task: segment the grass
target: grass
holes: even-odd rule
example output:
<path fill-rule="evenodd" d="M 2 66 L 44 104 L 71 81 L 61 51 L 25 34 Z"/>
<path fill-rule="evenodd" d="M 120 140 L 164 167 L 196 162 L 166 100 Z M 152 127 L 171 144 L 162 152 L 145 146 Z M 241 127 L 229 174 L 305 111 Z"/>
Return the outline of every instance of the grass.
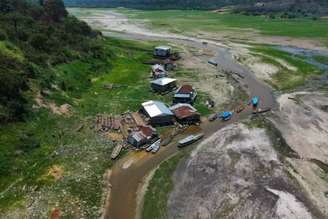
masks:
<path fill-rule="evenodd" d="M 319 62 L 323 64 L 328 65 L 328 57 L 326 56 L 314 56 L 314 59 Z"/>
<path fill-rule="evenodd" d="M 16 60 L 20 63 L 22 63 L 24 61 L 24 57 L 23 53 L 19 49 L 9 42 L 5 41 L 0 41 L 0 54 L 1 56 L 5 56 L 14 60 Z"/>
<path fill-rule="evenodd" d="M 169 31 L 177 33 L 188 32 L 199 32 L 203 31 L 206 32 L 233 31 L 237 29 L 254 29 L 266 35 L 274 35 L 294 37 L 319 38 L 327 39 L 328 35 L 328 31 L 322 31 L 325 30 L 328 24 L 328 20 L 326 19 L 313 20 L 310 18 L 282 19 L 272 19 L 262 16 L 248 16 L 240 14 L 235 14 L 227 13 L 221 14 L 209 11 L 189 10 L 164 10 L 148 11 L 124 9 L 116 9 L 116 11 L 124 14 L 133 19 L 148 20 L 150 25 L 155 28 Z"/>
<path fill-rule="evenodd" d="M 279 50 L 269 46 L 255 46 L 251 51 L 256 52 L 255 56 L 260 56 L 263 62 L 276 66 L 280 69 L 277 74 L 273 75 L 272 80 L 266 81 L 276 89 L 281 90 L 286 90 L 293 89 L 300 86 L 304 85 L 305 81 L 314 76 L 320 75 L 323 72 L 313 65 L 306 62 L 305 58 L 293 56 L 289 53 Z M 295 67 L 297 70 L 295 71 L 291 70 L 279 63 L 276 59 L 284 60 L 288 65 Z"/>
<path fill-rule="evenodd" d="M 103 41 L 103 45 L 106 51 L 106 55 L 100 59 L 87 58 L 56 66 L 52 69 L 53 77 L 51 83 L 54 88 L 44 93 L 45 102 L 54 102 L 58 105 L 69 103 L 73 110 L 73 116 L 67 117 L 53 114 L 47 108 L 34 108 L 29 118 L 24 122 L 18 122 L 0 126 L 0 217 L 11 218 L 10 211 L 14 209 L 23 214 L 27 211 L 26 206 L 32 205 L 33 209 L 38 209 L 38 216 L 44 218 L 49 217 L 49 208 L 57 207 L 61 210 L 63 218 L 98 218 L 102 195 L 102 177 L 104 173 L 112 164 L 109 158 L 114 145 L 105 138 L 96 135 L 92 129 L 93 116 L 101 112 L 119 114 L 127 110 L 138 110 L 141 103 L 150 99 L 161 100 L 169 104 L 173 101 L 170 95 L 162 96 L 153 94 L 149 88 L 149 66 L 141 63 L 152 58 L 152 49 L 155 42 L 147 43 L 128 41 L 110 38 Z M 49 170 L 54 165 L 60 165 L 63 169 L 63 179 L 57 180 L 48 174 Z M 102 86 L 109 83 L 119 85 L 116 89 L 108 90 Z M 34 91 L 30 91 L 25 94 L 30 97 L 30 105 L 35 104 L 33 100 Z M 85 125 L 81 132 L 75 131 L 82 123 Z M 38 86 L 38 81 L 31 81 L 36 91 Z M 197 103 L 201 111 L 203 106 Z"/>
<path fill-rule="evenodd" d="M 156 219 L 167 218 L 166 212 L 167 208 L 167 202 L 170 190 L 172 192 L 173 186 L 172 176 L 179 162 L 185 154 L 180 151 L 178 154 L 168 160 L 163 162 L 156 171 L 148 186 L 144 199 L 144 205 L 142 211 L 142 219 Z"/>
<path fill-rule="evenodd" d="M 136 109 L 141 102 L 151 97 L 156 98 L 148 91 L 148 83 L 144 78 L 149 72 L 149 67 L 141 63 L 150 58 L 150 54 L 143 49 L 143 44 L 139 45 L 132 42 L 108 39 L 104 41 L 104 45 L 109 52 L 105 59 L 97 59 L 77 60 L 70 63 L 57 66 L 54 69 L 53 87 L 59 87 L 50 91 L 44 98 L 48 101 L 55 101 L 57 105 L 65 103 L 71 104 L 74 112 L 73 117 L 66 117 L 53 114 L 46 108 L 34 109 L 30 117 L 24 122 L 11 123 L 0 127 L 0 162 L 1 166 L 0 191 L 0 217 L 7 217 L 10 213 L 9 209 L 19 203 L 23 203 L 19 208 L 24 212 L 24 205 L 33 202 L 35 189 L 40 192 L 42 199 L 36 202 L 44 211 L 41 215 L 47 218 L 49 212 L 42 207 L 45 203 L 50 206 L 55 206 L 55 202 L 59 203 L 64 218 L 75 218 L 83 216 L 90 218 L 98 217 L 98 211 L 92 207 L 100 208 L 102 192 L 102 176 L 105 170 L 111 166 L 110 155 L 112 148 L 112 143 L 98 136 L 88 127 L 92 125 L 86 122 L 84 130 L 80 132 L 75 131 L 78 126 L 86 121 L 88 117 L 92 116 L 99 112 L 118 114 L 129 108 Z M 55 164 L 61 164 L 64 169 L 64 179 L 57 181 L 46 175 L 50 167 Z M 103 83 L 116 83 L 128 85 L 119 89 L 110 91 L 103 89 Z M 83 211 L 73 213 L 77 205 L 83 205 Z M 68 200 L 61 203 L 61 199 L 69 199 L 77 200 L 75 204 Z M 31 104 L 33 104 L 33 95 L 31 91 Z M 115 55 L 110 54 L 115 50 Z M 63 196 L 63 191 L 68 192 Z M 93 81 L 94 77 L 99 79 Z M 82 184 L 84 189 L 80 190 Z M 152 45 L 148 45 L 150 50 Z"/>

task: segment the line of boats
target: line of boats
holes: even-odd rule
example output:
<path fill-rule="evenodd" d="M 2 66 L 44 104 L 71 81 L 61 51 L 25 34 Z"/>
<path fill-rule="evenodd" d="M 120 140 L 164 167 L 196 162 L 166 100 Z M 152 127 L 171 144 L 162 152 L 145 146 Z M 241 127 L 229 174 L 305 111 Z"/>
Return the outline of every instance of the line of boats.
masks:
<path fill-rule="evenodd" d="M 204 133 L 201 133 L 197 134 L 193 134 L 189 135 L 178 142 L 178 147 L 181 148 L 196 142 L 202 138 L 204 137 Z M 146 148 L 146 152 L 150 152 L 155 154 L 156 153 L 160 150 L 161 144 L 161 139 L 159 139 L 153 143 L 148 147 Z"/>

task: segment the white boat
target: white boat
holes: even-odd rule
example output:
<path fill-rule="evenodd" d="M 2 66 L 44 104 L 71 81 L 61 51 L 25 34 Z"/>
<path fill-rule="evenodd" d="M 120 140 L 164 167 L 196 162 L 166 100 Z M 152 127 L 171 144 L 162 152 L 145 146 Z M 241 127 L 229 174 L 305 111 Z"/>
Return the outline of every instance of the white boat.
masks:
<path fill-rule="evenodd" d="M 160 141 L 161 143 L 160 138 L 159 140 L 152 144 L 154 145 L 151 152 L 153 153 L 157 153 L 159 151 L 160 147 Z"/>
<path fill-rule="evenodd" d="M 112 152 L 111 156 L 111 160 L 112 158 L 113 160 L 117 158 L 122 150 L 124 146 L 122 143 L 120 143 L 117 145 L 116 146 Z"/>
<path fill-rule="evenodd" d="M 159 141 L 160 143 L 160 139 L 158 140 L 152 144 L 147 148 L 146 147 L 146 152 L 151 152 L 158 143 Z"/>
<path fill-rule="evenodd" d="M 183 139 L 178 142 L 178 147 L 182 147 L 193 143 L 201 139 L 204 135 L 203 133 L 199 133 L 201 134 L 194 135 L 190 135 Z"/>

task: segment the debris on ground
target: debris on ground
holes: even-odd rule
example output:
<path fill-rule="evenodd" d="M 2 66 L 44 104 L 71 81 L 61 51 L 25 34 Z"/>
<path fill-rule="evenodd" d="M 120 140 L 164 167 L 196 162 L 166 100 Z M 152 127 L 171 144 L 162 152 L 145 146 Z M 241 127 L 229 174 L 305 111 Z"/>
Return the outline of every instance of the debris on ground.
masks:
<path fill-rule="evenodd" d="M 215 104 L 214 100 L 210 99 L 207 99 L 205 103 L 205 105 L 209 108 L 214 108 Z"/>
<path fill-rule="evenodd" d="M 48 172 L 48 176 L 52 176 L 56 181 L 62 179 L 60 178 L 64 178 L 63 177 L 64 170 L 62 166 L 58 165 L 54 165 L 50 167 Z"/>
<path fill-rule="evenodd" d="M 123 141 L 124 138 L 122 133 L 120 132 L 109 132 L 107 135 L 108 138 L 114 142 L 118 142 Z"/>
<path fill-rule="evenodd" d="M 121 119 L 117 117 L 113 117 L 112 115 L 104 114 L 98 114 L 96 115 L 95 126 L 95 130 L 99 132 L 107 132 L 112 129 L 115 130 L 119 130 L 121 125 Z"/>

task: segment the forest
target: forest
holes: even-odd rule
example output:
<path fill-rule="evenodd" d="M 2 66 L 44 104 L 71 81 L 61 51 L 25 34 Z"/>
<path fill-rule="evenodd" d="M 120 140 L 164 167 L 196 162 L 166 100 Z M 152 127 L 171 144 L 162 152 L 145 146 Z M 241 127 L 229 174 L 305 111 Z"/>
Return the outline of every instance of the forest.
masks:
<path fill-rule="evenodd" d="M 101 49 L 97 44 L 96 39 L 99 33 L 94 31 L 85 23 L 78 20 L 74 17 L 68 15 L 62 0 L 42 0 L 36 3 L 33 3 L 22 0 L 1 0 L 0 3 L 0 102 L 0 123 L 5 123 L 22 120 L 27 116 L 30 108 L 25 92 L 30 89 L 30 81 L 33 80 L 42 88 L 51 88 L 51 82 L 55 76 L 52 70 L 52 66 L 70 61 L 85 56 L 94 55 L 98 55 Z"/>

